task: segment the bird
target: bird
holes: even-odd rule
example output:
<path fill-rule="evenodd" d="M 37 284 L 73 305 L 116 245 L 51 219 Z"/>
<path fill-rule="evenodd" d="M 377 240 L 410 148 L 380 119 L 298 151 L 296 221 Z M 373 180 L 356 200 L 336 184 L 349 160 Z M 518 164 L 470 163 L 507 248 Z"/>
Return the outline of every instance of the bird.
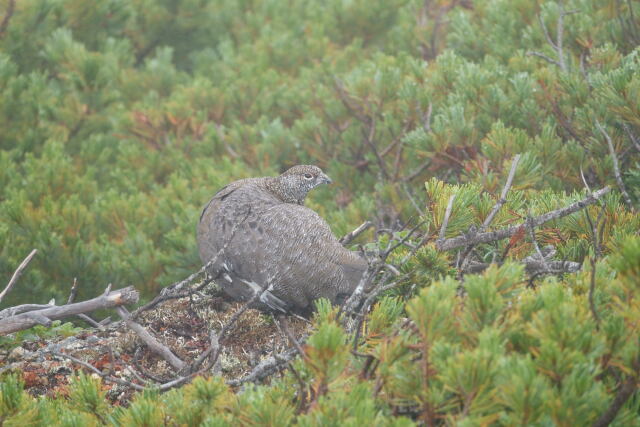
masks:
<path fill-rule="evenodd" d="M 247 178 L 232 182 L 219 190 L 203 208 L 197 228 L 197 239 L 200 258 L 208 272 L 231 298 L 242 301 L 251 300 L 256 294 L 261 295 L 253 306 L 264 311 L 307 315 L 313 311 L 313 302 L 320 298 L 327 298 L 333 303 L 344 302 L 362 280 L 368 267 L 366 259 L 356 252 L 344 248 L 332 232 L 327 222 L 314 211 L 303 204 L 308 192 L 320 185 L 333 182 L 319 167 L 312 165 L 296 165 L 275 177 Z"/>

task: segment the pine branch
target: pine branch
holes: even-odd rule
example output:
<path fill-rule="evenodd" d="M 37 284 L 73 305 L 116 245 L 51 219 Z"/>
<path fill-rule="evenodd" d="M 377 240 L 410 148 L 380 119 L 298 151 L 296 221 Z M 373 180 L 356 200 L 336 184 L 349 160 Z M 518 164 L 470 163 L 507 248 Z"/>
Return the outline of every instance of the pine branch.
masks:
<path fill-rule="evenodd" d="M 510 237 L 524 227 L 524 223 L 493 231 L 477 233 L 477 232 L 467 234 L 444 240 L 440 240 L 436 241 L 436 246 L 438 250 L 443 251 L 451 250 L 463 246 L 481 244 L 503 239 Z M 566 207 L 549 212 L 536 217 L 532 218 L 531 222 L 532 226 L 537 227 L 549 221 L 561 218 L 576 212 L 594 203 L 611 190 L 611 188 L 607 186 L 589 195 L 589 196 Z"/>

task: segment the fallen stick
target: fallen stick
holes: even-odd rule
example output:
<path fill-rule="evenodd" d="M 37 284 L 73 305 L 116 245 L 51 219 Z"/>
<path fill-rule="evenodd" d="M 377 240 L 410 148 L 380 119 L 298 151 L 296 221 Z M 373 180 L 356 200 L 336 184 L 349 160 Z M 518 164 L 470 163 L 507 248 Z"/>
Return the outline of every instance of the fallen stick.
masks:
<path fill-rule="evenodd" d="M 185 367 L 185 363 L 181 360 L 167 347 L 162 344 L 145 329 L 144 327 L 132 320 L 131 314 L 123 307 L 117 307 L 116 310 L 127 326 L 136 333 L 136 334 L 152 351 L 159 355 L 175 369 L 179 371 Z"/>
<path fill-rule="evenodd" d="M 59 306 L 52 306 L 42 309 L 35 310 L 9 317 L 0 320 L 0 336 L 29 328 L 38 324 L 47 324 L 46 320 L 51 321 L 93 311 L 99 309 L 106 308 L 135 303 L 138 301 L 139 293 L 131 286 L 119 290 L 113 291 L 108 287 L 105 293 L 93 299 L 81 302 Z"/>

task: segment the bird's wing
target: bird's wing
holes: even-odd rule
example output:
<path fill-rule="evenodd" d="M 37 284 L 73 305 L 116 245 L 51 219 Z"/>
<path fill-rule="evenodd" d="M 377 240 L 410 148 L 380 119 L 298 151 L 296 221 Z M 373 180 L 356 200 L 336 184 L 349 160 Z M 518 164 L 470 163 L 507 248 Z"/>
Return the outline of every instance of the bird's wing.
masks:
<path fill-rule="evenodd" d="M 218 252 L 222 247 L 224 241 L 228 240 L 228 232 L 227 228 L 232 229 L 236 217 L 238 209 L 242 207 L 240 204 L 231 202 L 231 204 L 227 203 L 228 199 L 238 190 L 248 185 L 259 181 L 259 178 L 248 178 L 233 182 L 220 189 L 207 204 L 203 207 L 197 229 L 197 237 L 201 261 L 205 264 L 211 260 Z M 231 223 L 231 226 L 226 226 Z"/>
<path fill-rule="evenodd" d="M 224 200 L 236 190 L 248 184 L 253 183 L 261 179 L 259 178 L 247 178 L 245 179 L 237 180 L 221 188 L 213 197 L 203 208 L 200 217 L 200 222 L 202 222 L 206 212 L 211 209 L 211 210 L 215 211 L 218 206 L 220 202 Z"/>
<path fill-rule="evenodd" d="M 285 298 L 293 298 L 296 305 L 304 304 L 307 298 L 326 297 L 334 301 L 337 294 L 349 292 L 357 285 L 368 265 L 359 255 L 342 247 L 333 234 L 328 224 L 314 211 L 304 206 L 289 204 L 276 204 L 267 209 L 258 217 L 254 228 L 249 234 L 245 234 L 244 248 L 253 244 L 251 259 L 256 260 L 259 267 L 272 282 L 276 283 L 275 295 Z"/>

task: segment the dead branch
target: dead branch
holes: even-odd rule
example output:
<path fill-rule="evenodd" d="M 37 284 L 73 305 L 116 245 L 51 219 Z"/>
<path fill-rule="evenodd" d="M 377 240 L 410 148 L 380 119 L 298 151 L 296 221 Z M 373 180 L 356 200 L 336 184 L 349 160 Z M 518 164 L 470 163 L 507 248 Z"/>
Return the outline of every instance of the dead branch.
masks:
<path fill-rule="evenodd" d="M 438 250 L 443 251 L 451 250 L 463 246 L 486 243 L 510 237 L 521 229 L 525 227 L 524 223 L 497 230 L 488 232 L 476 232 L 464 234 L 456 237 L 443 240 L 436 241 L 436 246 Z M 583 199 L 573 203 L 568 206 L 538 216 L 531 219 L 531 223 L 535 228 L 549 221 L 561 218 L 576 212 L 594 203 L 604 195 L 611 191 L 610 187 L 606 186 Z"/>
<path fill-rule="evenodd" d="M 8 3 L 7 9 L 5 13 L 5 15 L 0 23 L 0 38 L 4 37 L 7 28 L 12 17 L 14 13 L 15 7 L 15 0 L 9 0 Z"/>
<path fill-rule="evenodd" d="M 507 179 L 498 200 L 483 223 L 480 230 L 482 232 L 488 228 L 495 216 L 506 202 L 506 197 L 512 185 L 521 155 L 517 154 L 513 159 Z M 460 266 L 460 272 L 464 272 L 467 266 L 467 259 L 474 247 L 472 244 L 471 246 L 467 247 L 461 256 L 458 266 Z"/>
<path fill-rule="evenodd" d="M 597 311 L 594 298 L 596 283 L 596 276 L 597 260 L 601 255 L 601 247 L 598 235 L 598 227 L 603 217 L 606 208 L 602 206 L 595 224 L 592 220 L 588 210 L 585 211 L 587 220 L 591 228 L 594 254 L 589 259 L 591 267 L 590 284 L 588 297 L 590 309 L 595 322 L 598 328 L 600 323 L 600 318 Z M 604 227 L 604 220 L 601 226 Z"/>
<path fill-rule="evenodd" d="M 55 356 L 62 358 L 66 358 L 77 364 L 82 366 L 98 375 L 106 381 L 112 382 L 127 387 L 132 388 L 138 391 L 142 391 L 146 389 L 146 387 L 134 383 L 114 376 L 108 373 L 104 373 L 90 364 L 72 356 L 61 352 L 52 351 L 51 353 Z M 196 375 L 188 375 L 190 376 L 179 377 L 171 381 L 152 387 L 152 388 L 163 392 L 175 387 L 182 385 L 192 379 Z"/>
<path fill-rule="evenodd" d="M 446 208 L 444 218 L 441 227 L 438 240 L 444 240 L 446 229 L 448 225 L 448 221 L 449 221 L 453 205 L 453 202 L 455 198 L 455 194 L 454 194 L 450 196 L 447 207 Z"/>
<path fill-rule="evenodd" d="M 31 311 L 49 308 L 55 305 L 52 303 L 47 304 L 25 304 L 7 308 L 1 311 L 0 312 L 0 320 L 23 313 L 29 312 Z"/>
<path fill-rule="evenodd" d="M 276 322 L 275 323 L 280 332 L 287 337 L 291 344 L 297 351 L 302 358 L 307 358 L 306 354 L 298 341 L 291 331 L 288 325 L 287 316 L 280 314 L 275 317 Z"/>
<path fill-rule="evenodd" d="M 192 364 L 189 368 L 192 371 L 196 371 L 199 367 L 210 354 L 214 353 L 216 359 L 218 359 L 217 355 L 220 353 L 221 349 L 220 350 L 219 336 L 215 330 L 210 330 L 210 346 L 202 353 L 199 356 Z M 218 373 L 221 369 L 219 361 L 220 360 L 216 360 L 209 365 L 214 366 L 214 372 Z M 208 369 L 204 369 L 203 371 Z"/>
<path fill-rule="evenodd" d="M 532 218 L 530 212 L 525 223 L 526 223 L 529 234 L 540 263 L 542 264 L 544 270 L 548 270 L 546 263 L 545 257 L 542 253 L 538 244 L 535 234 L 535 227 L 532 222 Z"/>
<path fill-rule="evenodd" d="M 638 387 L 638 379 L 634 376 L 629 376 L 619 389 L 610 405 L 607 409 L 592 425 L 592 427 L 606 427 L 614 420 L 618 412 L 630 397 L 634 394 Z"/>
<path fill-rule="evenodd" d="M 528 259 L 522 261 L 525 266 L 525 269 L 529 276 L 537 276 L 551 274 L 573 273 L 578 271 L 581 267 L 580 263 L 569 261 L 545 261 L 544 265 L 539 259 Z M 487 269 L 492 264 L 490 263 L 471 262 L 464 273 L 479 273 Z"/>
<path fill-rule="evenodd" d="M 33 249 L 29 255 L 25 258 L 15 271 L 7 285 L 0 295 L 0 303 L 4 297 L 10 292 L 17 282 L 19 278 L 28 265 L 32 259 L 37 253 L 37 249 Z"/>
<path fill-rule="evenodd" d="M 540 58 L 546 61 L 559 67 L 560 68 L 562 68 L 562 64 L 557 61 L 553 59 L 546 55 L 536 51 L 529 51 L 525 54 L 528 56 L 535 56 Z"/>
<path fill-rule="evenodd" d="M 77 295 L 78 287 L 78 285 L 77 278 L 74 278 L 72 286 L 67 302 L 67 304 L 70 304 L 74 302 Z"/>
<path fill-rule="evenodd" d="M 536 56 L 541 58 L 548 62 L 557 66 L 564 72 L 568 72 L 568 68 L 565 57 L 563 46 L 564 20 L 565 16 L 578 12 L 577 10 L 569 11 L 564 11 L 564 4 L 562 0 L 558 0 L 559 12 L 556 27 L 556 40 L 554 41 L 551 37 L 543 20 L 540 14 L 538 14 L 538 20 L 544 34 L 546 40 L 555 52 L 558 59 L 554 59 L 537 51 L 529 51 L 525 54 L 528 56 Z"/>
<path fill-rule="evenodd" d="M 241 378 L 227 381 L 227 385 L 234 387 L 237 387 L 248 382 L 255 382 L 267 377 L 278 371 L 283 366 L 296 357 L 298 353 L 296 348 L 292 348 L 284 352 L 268 358 L 262 361 L 247 375 Z"/>
<path fill-rule="evenodd" d="M 508 175 L 507 180 L 503 188 L 499 199 L 493 207 L 489 214 L 483 223 L 483 229 L 485 229 L 490 225 L 493 220 L 495 216 L 501 208 L 506 202 L 506 197 L 512 185 L 515 174 L 521 155 L 517 153 L 514 157 L 512 162 L 510 171 Z"/>
<path fill-rule="evenodd" d="M 101 323 L 97 322 L 86 314 L 81 313 L 76 316 L 86 322 L 95 328 L 102 330 L 104 330 L 104 326 Z M 78 289 L 78 283 L 77 278 L 74 278 L 72 286 L 67 302 L 68 305 L 74 302 L 77 295 Z"/>
<path fill-rule="evenodd" d="M 152 351 L 160 356 L 174 368 L 178 371 L 182 370 L 185 366 L 185 362 L 181 360 L 167 347 L 162 344 L 143 327 L 139 324 L 132 320 L 131 315 L 125 307 L 117 307 L 116 310 L 127 326 L 136 333 L 136 334 Z"/>
<path fill-rule="evenodd" d="M 640 142 L 636 136 L 634 135 L 629 126 L 625 123 L 624 122 L 623 127 L 623 128 L 627 134 L 627 135 L 632 142 L 635 148 L 639 151 L 640 151 Z"/>
<path fill-rule="evenodd" d="M 193 283 L 197 277 L 205 271 L 216 260 L 213 260 L 204 266 L 197 272 L 192 274 L 181 281 L 172 284 L 162 289 L 159 295 L 154 298 L 153 300 L 130 313 L 133 320 L 143 312 L 151 309 L 163 302 L 168 300 L 182 298 L 190 295 L 200 290 L 213 281 L 211 280 L 206 280 L 201 284 L 195 288 L 184 292 L 181 292 L 184 288 Z"/>
<path fill-rule="evenodd" d="M 339 243 L 345 246 L 352 242 L 355 238 L 371 227 L 374 224 L 370 221 L 366 221 L 355 229 L 341 238 L 339 239 Z"/>
<path fill-rule="evenodd" d="M 632 212 L 635 210 L 630 197 L 627 191 L 624 183 L 622 179 L 620 171 L 617 157 L 613 146 L 612 141 L 609 135 L 599 122 L 596 119 L 596 126 L 601 133 L 602 133 L 606 140 L 612 160 L 613 164 L 615 178 L 618 185 L 619 189 L 623 196 L 625 202 Z"/>
<path fill-rule="evenodd" d="M 216 364 L 221 353 L 222 349 L 220 343 L 225 339 L 227 334 L 235 325 L 241 315 L 255 303 L 263 298 L 265 294 L 271 290 L 271 286 L 265 286 L 261 292 L 255 291 L 253 297 L 240 307 L 228 320 L 214 339 L 212 339 L 210 347 L 203 352 L 189 367 L 185 366 L 182 370 L 194 373 L 203 372 Z M 200 366 L 208 356 L 210 359 L 207 367 L 199 370 Z"/>
<path fill-rule="evenodd" d="M 408 182 L 419 176 L 431 163 L 430 160 L 427 160 L 411 172 L 405 177 L 401 179 L 404 182 Z"/>
<path fill-rule="evenodd" d="M 54 356 L 62 358 L 66 358 L 77 364 L 82 366 L 89 370 L 98 375 L 105 380 L 111 382 L 141 391 L 145 389 L 145 387 L 139 385 L 122 379 L 103 372 L 98 369 L 90 364 L 72 356 L 61 352 L 51 351 Z"/>
<path fill-rule="evenodd" d="M 128 304 L 137 303 L 139 296 L 138 292 L 131 286 L 115 291 L 111 291 L 109 286 L 101 296 L 86 301 L 59 306 L 54 305 L 5 318 L 0 320 L 0 336 L 29 328 L 39 323 L 38 319 L 46 318 L 50 321 L 77 315 L 77 314 L 90 312 L 98 309 L 107 308 Z"/>

